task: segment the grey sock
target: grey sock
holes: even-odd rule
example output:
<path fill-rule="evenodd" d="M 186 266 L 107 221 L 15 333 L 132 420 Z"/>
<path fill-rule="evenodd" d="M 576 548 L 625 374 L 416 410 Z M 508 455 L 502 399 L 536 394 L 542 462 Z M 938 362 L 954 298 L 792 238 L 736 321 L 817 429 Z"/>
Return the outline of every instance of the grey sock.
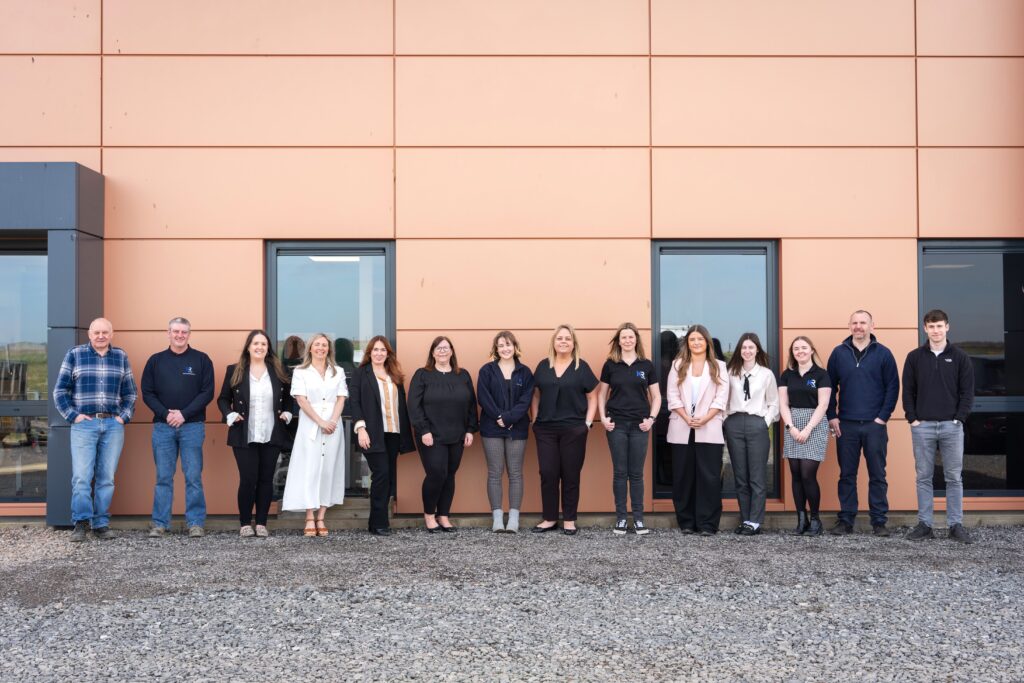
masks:
<path fill-rule="evenodd" d="M 500 509 L 496 509 L 492 511 L 493 520 L 492 531 L 496 532 L 500 532 L 505 530 L 503 519 L 503 511 Z"/>
<path fill-rule="evenodd" d="M 519 526 L 519 509 L 510 509 L 508 523 L 505 530 L 512 532 L 518 532 Z"/>

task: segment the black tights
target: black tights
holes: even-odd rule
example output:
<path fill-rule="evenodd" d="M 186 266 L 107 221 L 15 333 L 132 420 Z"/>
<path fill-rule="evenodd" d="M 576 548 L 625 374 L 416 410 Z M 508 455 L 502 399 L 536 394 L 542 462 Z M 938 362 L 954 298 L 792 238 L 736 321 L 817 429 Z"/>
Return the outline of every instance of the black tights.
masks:
<path fill-rule="evenodd" d="M 814 460 L 789 458 L 789 465 L 792 478 L 792 488 L 797 511 L 806 511 L 809 505 L 811 515 L 818 515 L 820 503 L 820 490 L 817 480 L 817 471 L 820 463 Z"/>

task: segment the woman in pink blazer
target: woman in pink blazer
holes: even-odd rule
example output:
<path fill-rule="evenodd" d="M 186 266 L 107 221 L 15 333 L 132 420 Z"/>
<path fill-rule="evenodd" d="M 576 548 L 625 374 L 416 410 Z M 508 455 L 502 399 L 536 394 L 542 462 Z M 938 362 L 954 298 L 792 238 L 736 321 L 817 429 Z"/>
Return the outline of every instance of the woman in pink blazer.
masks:
<path fill-rule="evenodd" d="M 717 533 L 721 515 L 721 474 L 724 443 L 723 428 L 724 414 L 728 401 L 729 382 L 725 363 L 716 358 L 711 335 L 703 325 L 694 325 L 686 332 L 670 371 L 667 383 L 668 408 L 670 412 L 667 440 L 671 445 L 673 478 L 673 501 L 678 524 L 683 533 L 710 536 Z"/>

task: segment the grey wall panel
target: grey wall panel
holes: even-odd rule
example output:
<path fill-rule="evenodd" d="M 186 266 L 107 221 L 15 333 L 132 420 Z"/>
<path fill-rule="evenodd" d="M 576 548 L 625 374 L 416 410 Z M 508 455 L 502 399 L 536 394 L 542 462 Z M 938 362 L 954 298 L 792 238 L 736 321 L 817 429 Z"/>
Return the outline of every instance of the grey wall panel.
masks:
<path fill-rule="evenodd" d="M 75 230 L 78 222 L 78 163 L 20 163 L 0 163 L 0 230 L 53 229 Z"/>
<path fill-rule="evenodd" d="M 47 344 L 48 352 L 47 362 L 48 370 L 48 399 L 50 400 L 48 408 L 48 417 L 51 428 L 68 425 L 57 410 L 52 401 L 52 393 L 60 367 L 67 350 L 76 345 L 87 342 L 87 330 L 75 328 L 51 328 L 48 332 Z"/>
<path fill-rule="evenodd" d="M 67 425 L 59 427 L 51 427 L 48 439 L 47 490 L 46 523 L 51 526 L 71 526 L 71 474 L 70 441 L 70 429 Z"/>
<path fill-rule="evenodd" d="M 77 164 L 77 215 L 76 230 L 101 238 L 104 238 L 104 176 L 91 169 Z"/>

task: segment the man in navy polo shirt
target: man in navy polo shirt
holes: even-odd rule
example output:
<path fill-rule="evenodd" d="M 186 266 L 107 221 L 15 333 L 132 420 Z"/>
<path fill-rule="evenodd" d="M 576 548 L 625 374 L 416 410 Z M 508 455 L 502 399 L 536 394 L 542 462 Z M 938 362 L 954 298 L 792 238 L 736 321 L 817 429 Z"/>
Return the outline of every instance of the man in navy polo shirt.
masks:
<path fill-rule="evenodd" d="M 169 348 L 153 355 L 148 360 L 142 376 L 141 386 L 144 403 L 154 412 L 152 444 L 156 469 L 156 480 L 150 537 L 162 537 L 169 528 L 172 508 L 174 477 L 180 455 L 185 482 L 186 523 L 190 537 L 203 537 L 206 507 L 202 481 L 203 456 L 202 447 L 205 437 L 205 409 L 214 396 L 214 373 L 212 363 L 206 354 L 192 348 L 189 344 L 191 330 L 189 321 L 181 316 L 169 321 L 168 330 Z"/>

